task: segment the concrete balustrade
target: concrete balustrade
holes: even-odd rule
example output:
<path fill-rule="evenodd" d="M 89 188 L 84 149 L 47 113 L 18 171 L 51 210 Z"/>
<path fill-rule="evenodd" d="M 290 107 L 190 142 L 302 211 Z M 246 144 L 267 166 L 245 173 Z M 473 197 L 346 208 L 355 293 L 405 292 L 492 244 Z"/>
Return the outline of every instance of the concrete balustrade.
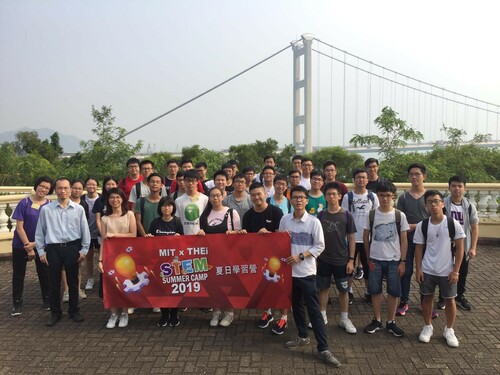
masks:
<path fill-rule="evenodd" d="M 467 193 L 466 195 L 477 208 L 480 221 L 480 238 L 500 239 L 500 183 L 471 183 L 467 185 Z M 11 242 L 16 223 L 11 217 L 18 202 L 33 191 L 31 187 L 7 187 L 0 187 L 0 257 L 9 256 L 11 252 Z M 428 190 L 433 189 L 442 192 L 445 196 L 449 195 L 448 186 L 446 183 L 428 183 L 424 185 Z M 410 183 L 396 183 L 397 189 L 397 195 L 394 204 L 396 204 L 397 197 L 410 189 Z M 349 189 L 353 188 L 353 184 L 347 184 Z M 48 199 L 55 199 L 54 194 Z"/>

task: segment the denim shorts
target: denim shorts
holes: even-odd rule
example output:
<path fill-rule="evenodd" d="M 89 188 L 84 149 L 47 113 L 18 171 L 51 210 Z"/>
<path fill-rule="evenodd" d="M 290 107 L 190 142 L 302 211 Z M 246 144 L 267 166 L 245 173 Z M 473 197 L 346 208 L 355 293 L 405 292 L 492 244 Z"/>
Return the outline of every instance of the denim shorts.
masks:
<path fill-rule="evenodd" d="M 398 274 L 399 261 L 385 261 L 370 259 L 370 271 L 368 283 L 368 293 L 371 295 L 377 295 L 382 293 L 382 282 L 385 275 L 387 286 L 387 293 L 392 296 L 398 298 L 401 296 L 401 287 L 400 278 Z"/>
<path fill-rule="evenodd" d="M 338 292 L 348 292 L 349 288 L 348 284 L 349 276 L 346 272 L 346 265 L 340 266 L 336 265 L 332 265 L 324 261 L 319 258 L 317 261 L 317 269 L 316 284 L 318 289 L 329 289 L 331 282 L 331 278 L 333 275 Z"/>
<path fill-rule="evenodd" d="M 439 286 L 440 294 L 441 297 L 447 299 L 455 298 L 457 295 L 457 283 L 450 284 L 447 276 L 442 277 L 438 276 L 431 275 L 424 273 L 424 281 L 420 285 L 420 293 L 423 295 L 433 295 L 435 292 L 436 286 Z"/>

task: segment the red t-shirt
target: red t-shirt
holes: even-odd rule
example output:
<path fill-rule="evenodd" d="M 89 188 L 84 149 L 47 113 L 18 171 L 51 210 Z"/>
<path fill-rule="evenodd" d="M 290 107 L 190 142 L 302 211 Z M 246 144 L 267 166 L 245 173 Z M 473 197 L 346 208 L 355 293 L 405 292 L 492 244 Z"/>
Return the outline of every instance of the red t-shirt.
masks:
<path fill-rule="evenodd" d="M 120 180 L 118 186 L 124 193 L 126 197 L 127 201 L 128 201 L 130 194 L 131 190 L 136 183 L 139 182 L 143 181 L 143 176 L 139 174 L 139 178 L 135 180 L 132 180 L 128 174 L 124 179 Z"/>

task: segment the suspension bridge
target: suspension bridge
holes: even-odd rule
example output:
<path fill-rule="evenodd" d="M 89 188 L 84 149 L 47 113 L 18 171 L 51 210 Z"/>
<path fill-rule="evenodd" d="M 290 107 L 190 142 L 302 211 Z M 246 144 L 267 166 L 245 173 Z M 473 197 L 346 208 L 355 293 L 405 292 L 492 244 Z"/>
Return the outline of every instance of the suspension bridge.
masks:
<path fill-rule="evenodd" d="M 382 108 L 388 106 L 398 113 L 398 117 L 425 136 L 422 145 L 409 145 L 409 148 L 429 150 L 434 143 L 446 142 L 445 135 L 441 130 L 443 126 L 464 130 L 471 137 L 476 134 L 490 134 L 490 142 L 486 143 L 485 147 L 498 147 L 500 143 L 500 105 L 454 91 L 409 75 L 401 73 L 339 48 L 309 34 L 303 34 L 300 40 L 293 40 L 290 44 L 231 77 L 130 131 L 126 135 L 136 132 L 217 89 L 290 49 L 293 51 L 293 108 L 291 129 L 293 133 L 293 143 L 296 149 L 307 153 L 317 148 L 332 146 L 350 147 L 349 141 L 353 134 L 377 134 L 374 119 L 380 115 Z M 373 152 L 377 150 L 368 148 L 364 152 Z"/>

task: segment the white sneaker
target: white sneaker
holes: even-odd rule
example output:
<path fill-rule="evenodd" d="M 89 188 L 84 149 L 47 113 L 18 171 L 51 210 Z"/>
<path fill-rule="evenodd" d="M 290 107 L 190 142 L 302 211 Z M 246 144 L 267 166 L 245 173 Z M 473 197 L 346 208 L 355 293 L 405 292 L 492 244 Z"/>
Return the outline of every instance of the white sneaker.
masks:
<path fill-rule="evenodd" d="M 433 334 L 433 326 L 431 325 L 425 325 L 422 330 L 419 336 L 419 341 L 420 341 L 424 343 L 428 343 L 430 340 Z"/>
<path fill-rule="evenodd" d="M 161 311 L 161 309 L 159 308 L 153 308 L 152 311 L 154 313 L 160 313 Z"/>
<path fill-rule="evenodd" d="M 127 313 L 122 313 L 119 319 L 118 327 L 123 328 L 128 326 L 129 318 Z"/>
<path fill-rule="evenodd" d="M 128 308 L 127 311 L 128 314 L 133 314 L 135 310 L 134 308 Z"/>
<path fill-rule="evenodd" d="M 223 327 L 227 327 L 233 322 L 234 318 L 234 313 L 232 312 L 226 312 L 224 316 L 220 322 L 219 325 Z"/>
<path fill-rule="evenodd" d="M 109 319 L 106 325 L 106 328 L 111 329 L 115 328 L 118 318 L 119 317 L 115 314 L 112 314 Z"/>
<path fill-rule="evenodd" d="M 87 298 L 87 296 L 83 289 L 79 289 L 79 299 L 81 299 L 82 300 Z"/>
<path fill-rule="evenodd" d="M 341 328 L 344 328 L 347 333 L 352 334 L 356 334 L 357 332 L 357 330 L 350 319 L 343 319 L 342 321 L 341 319 L 339 324 Z"/>
<path fill-rule="evenodd" d="M 92 290 L 94 286 L 94 280 L 93 278 L 89 278 L 86 283 L 85 288 L 85 290 Z"/>
<path fill-rule="evenodd" d="M 456 337 L 454 333 L 454 329 L 452 328 L 448 328 L 446 327 L 444 331 L 443 335 L 447 342 L 448 346 L 453 347 L 458 347 L 459 345 L 458 339 Z"/>
<path fill-rule="evenodd" d="M 210 322 L 210 326 L 213 327 L 217 327 L 219 323 L 221 313 L 219 310 L 218 312 L 214 312 L 212 318 Z"/>
<path fill-rule="evenodd" d="M 69 302 L 69 291 L 64 291 L 63 293 L 62 302 L 66 303 Z"/>

